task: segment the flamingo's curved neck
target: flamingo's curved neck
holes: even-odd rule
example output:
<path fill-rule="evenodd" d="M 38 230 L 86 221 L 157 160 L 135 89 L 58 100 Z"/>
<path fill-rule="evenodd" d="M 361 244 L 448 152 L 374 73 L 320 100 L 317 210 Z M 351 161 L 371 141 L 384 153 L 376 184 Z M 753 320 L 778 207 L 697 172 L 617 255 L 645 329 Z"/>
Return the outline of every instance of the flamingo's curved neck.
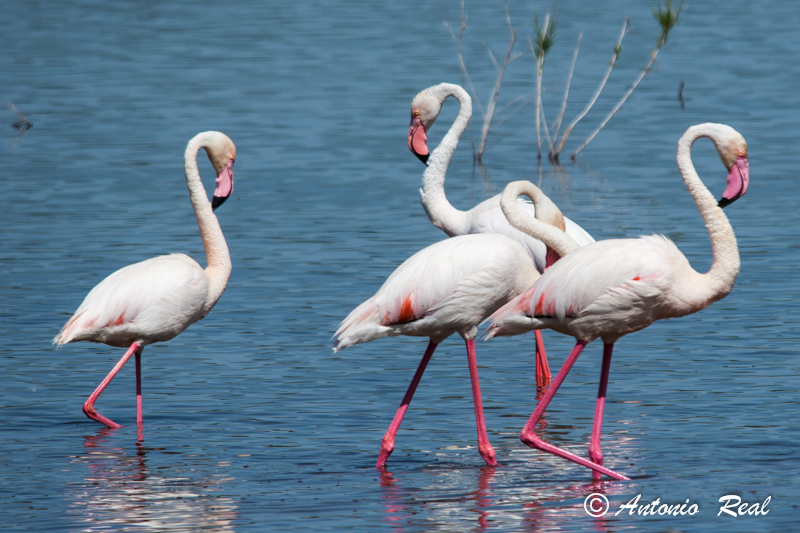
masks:
<path fill-rule="evenodd" d="M 445 177 L 449 164 L 458 144 L 460 138 L 467 126 L 471 117 L 472 111 L 471 99 L 468 93 L 458 85 L 450 84 L 442 84 L 436 87 L 436 95 L 442 103 L 448 96 L 454 96 L 460 104 L 460 109 L 457 117 L 448 132 L 431 155 L 428 162 L 428 166 L 423 175 L 422 186 L 420 193 L 422 204 L 431 221 L 450 236 L 465 234 L 469 232 L 470 221 L 467 212 L 459 210 L 450 204 L 445 195 L 444 186 Z"/>
<path fill-rule="evenodd" d="M 206 254 L 207 266 L 205 271 L 208 282 L 208 292 L 205 313 L 211 310 L 224 291 L 232 269 L 231 260 L 226 242 L 217 218 L 213 211 L 205 189 L 202 183 L 197 163 L 197 156 L 200 149 L 206 146 L 207 139 L 201 134 L 189 141 L 185 153 L 184 162 L 186 181 L 190 194 L 190 198 L 195 214 Z"/>
<path fill-rule="evenodd" d="M 564 217 L 558 208 L 538 187 L 527 181 L 516 181 L 508 184 L 502 194 L 500 203 L 504 214 L 512 226 L 521 231 L 542 242 L 562 257 L 578 249 L 579 245 L 564 232 Z M 519 206 L 518 197 L 523 194 L 528 196 L 534 204 L 535 212 L 535 218 L 522 211 Z"/>
<path fill-rule="evenodd" d="M 728 219 L 698 175 L 691 159 L 691 147 L 696 140 L 702 137 L 708 137 L 719 147 L 721 133 L 714 124 L 704 124 L 690 127 L 678 141 L 677 162 L 683 179 L 700 212 L 710 236 L 713 254 L 713 264 L 706 274 L 698 274 L 693 283 L 687 284 L 684 288 L 683 300 L 688 304 L 702 308 L 726 296 L 732 289 L 740 269 L 740 259 L 735 235 Z"/>

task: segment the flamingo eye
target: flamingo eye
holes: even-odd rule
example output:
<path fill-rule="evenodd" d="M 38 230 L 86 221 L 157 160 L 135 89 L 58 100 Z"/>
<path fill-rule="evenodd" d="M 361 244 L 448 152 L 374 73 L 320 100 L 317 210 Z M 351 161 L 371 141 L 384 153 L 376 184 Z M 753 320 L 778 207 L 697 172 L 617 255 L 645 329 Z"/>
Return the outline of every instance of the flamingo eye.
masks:
<path fill-rule="evenodd" d="M 413 116 L 418 117 L 420 114 L 420 112 L 415 110 L 413 113 Z"/>

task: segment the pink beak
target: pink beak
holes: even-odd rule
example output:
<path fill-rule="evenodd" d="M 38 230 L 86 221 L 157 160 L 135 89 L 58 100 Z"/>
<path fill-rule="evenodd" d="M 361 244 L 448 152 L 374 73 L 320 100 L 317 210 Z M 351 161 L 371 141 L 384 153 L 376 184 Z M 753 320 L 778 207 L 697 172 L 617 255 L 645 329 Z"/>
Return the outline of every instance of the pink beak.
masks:
<path fill-rule="evenodd" d="M 746 193 L 749 185 L 749 162 L 746 157 L 740 156 L 731 168 L 727 177 L 727 186 L 718 205 L 722 208 L 732 203 Z"/>
<path fill-rule="evenodd" d="M 424 125 L 423 126 L 419 117 L 412 117 L 408 135 L 408 144 L 409 150 L 417 156 L 422 162 L 426 164 L 429 156 L 429 151 L 427 145 L 427 137 Z"/>
<path fill-rule="evenodd" d="M 212 209 L 215 209 L 221 205 L 231 195 L 233 188 L 233 169 L 234 161 L 230 159 L 226 166 L 218 175 L 216 179 L 216 187 L 212 201 Z"/>

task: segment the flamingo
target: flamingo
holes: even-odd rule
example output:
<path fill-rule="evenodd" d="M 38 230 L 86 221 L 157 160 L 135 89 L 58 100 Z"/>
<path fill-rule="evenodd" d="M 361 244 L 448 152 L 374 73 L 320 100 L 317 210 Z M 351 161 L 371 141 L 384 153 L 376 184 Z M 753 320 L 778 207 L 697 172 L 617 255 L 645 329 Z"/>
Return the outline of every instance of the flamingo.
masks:
<path fill-rule="evenodd" d="M 195 260 L 184 254 L 174 254 L 156 257 L 127 266 L 113 273 L 91 290 L 75 313 L 52 341 L 60 347 L 71 342 L 90 341 L 128 349 L 116 365 L 85 402 L 82 408 L 87 417 L 112 428 L 122 427 L 96 411 L 94 403 L 114 377 L 134 353 L 136 364 L 137 425 L 142 431 L 141 355 L 145 345 L 169 340 L 208 314 L 225 290 L 232 268 L 229 252 L 220 225 L 213 211 L 229 197 L 233 189 L 233 168 L 236 155 L 235 144 L 221 132 L 207 131 L 197 135 L 188 142 L 184 157 L 186 182 L 206 253 L 207 265 L 205 271 Z M 209 202 L 197 167 L 197 155 L 201 147 L 205 150 L 217 174 L 214 198 Z"/>
<path fill-rule="evenodd" d="M 454 333 L 458 333 L 466 344 L 477 427 L 479 452 L 489 466 L 497 465 L 496 456 L 487 436 L 482 405 L 474 342 L 480 323 L 506 302 L 529 286 L 540 276 L 523 245 L 503 235 L 476 234 L 455 237 L 434 244 L 416 253 L 397 268 L 374 295 L 354 309 L 340 324 L 334 336 L 334 352 L 356 344 L 368 342 L 382 337 L 402 335 L 429 337 L 429 343 L 405 395 L 383 439 L 376 467 L 382 470 L 393 449 L 396 434 L 424 371 L 437 345 Z"/>
<path fill-rule="evenodd" d="M 742 135 L 728 125 L 707 123 L 689 127 L 678 142 L 677 161 L 681 175 L 703 218 L 711 239 L 714 262 L 706 274 L 697 273 L 673 242 L 661 235 L 642 236 L 637 239 L 616 239 L 601 241 L 574 251 L 550 267 L 530 289 L 492 315 L 487 337 L 517 334 L 530 329 L 548 328 L 575 337 L 576 344 L 560 371 L 522 430 L 520 437 L 525 444 L 592 469 L 593 480 L 600 480 L 603 474 L 617 480 L 629 480 L 626 476 L 604 467 L 600 441 L 606 394 L 613 346 L 622 336 L 643 329 L 659 319 L 679 317 L 697 312 L 728 295 L 733 287 L 740 268 L 740 260 L 734 232 L 722 209 L 746 193 L 749 183 L 748 147 Z M 545 442 L 534 433 L 534 429 L 563 381 L 585 346 L 597 338 L 604 342 L 602 366 L 588 460 Z M 691 159 L 691 147 L 696 140 L 704 137 L 711 138 L 728 172 L 726 188 L 720 201 L 716 202 L 697 174 Z"/>
<path fill-rule="evenodd" d="M 540 273 L 548 266 L 546 246 L 539 240 L 515 228 L 509 224 L 500 208 L 500 194 L 488 199 L 467 211 L 461 211 L 450 204 L 446 197 L 444 189 L 445 176 L 451 159 L 471 117 L 472 111 L 471 96 L 457 84 L 442 83 L 428 88 L 416 95 L 411 104 L 411 122 L 408 134 L 408 148 L 429 167 L 424 171 L 420 193 L 422 204 L 431 222 L 450 236 L 484 233 L 498 233 L 512 238 L 525 246 Z M 436 149 L 430 155 L 427 145 L 427 132 L 436 120 L 446 99 L 451 96 L 455 97 L 460 105 L 458 116 Z M 535 330 L 536 348 L 537 383 L 546 385 L 550 382 L 551 376 L 540 331 Z M 594 242 L 594 238 L 576 224 L 564 216 L 564 229 L 569 237 L 581 246 Z M 535 207 L 529 203 L 520 200 L 520 207 L 533 218 L 535 214 Z"/>

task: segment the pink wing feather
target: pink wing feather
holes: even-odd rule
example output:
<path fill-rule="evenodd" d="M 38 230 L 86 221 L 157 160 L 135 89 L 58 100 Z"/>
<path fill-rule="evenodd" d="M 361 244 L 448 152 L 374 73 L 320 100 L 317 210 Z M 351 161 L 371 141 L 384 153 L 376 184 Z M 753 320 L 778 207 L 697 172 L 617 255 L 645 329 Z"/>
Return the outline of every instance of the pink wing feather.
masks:
<path fill-rule="evenodd" d="M 86 340 L 124 345 L 131 334 L 160 339 L 178 329 L 178 333 L 201 316 L 207 290 L 207 283 L 203 269 L 194 260 L 183 254 L 173 254 L 154 258 L 122 268 L 108 276 L 88 294 L 81 305 L 53 341 L 60 346 L 71 342 Z M 125 338 L 114 343 L 114 334 Z"/>

